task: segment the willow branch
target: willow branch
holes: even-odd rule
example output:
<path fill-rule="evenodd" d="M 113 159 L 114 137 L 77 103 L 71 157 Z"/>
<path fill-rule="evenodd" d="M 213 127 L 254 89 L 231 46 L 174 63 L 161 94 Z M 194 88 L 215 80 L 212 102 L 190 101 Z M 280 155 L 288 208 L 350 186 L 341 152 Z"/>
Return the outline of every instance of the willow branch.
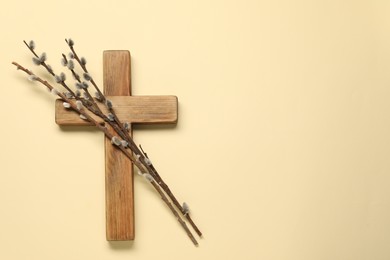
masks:
<path fill-rule="evenodd" d="M 87 68 L 86 66 L 86 62 L 84 61 L 83 63 L 82 59 L 77 54 L 73 46 L 74 44 L 74 42 L 70 39 L 65 39 L 65 40 L 71 51 L 74 57 L 74 58 L 78 63 L 85 73 L 89 73 Z M 106 102 L 106 98 L 105 97 L 93 79 L 92 77 L 91 82 L 95 89 L 103 99 L 103 102 Z"/>
<path fill-rule="evenodd" d="M 194 244 L 194 245 L 198 245 L 198 243 L 194 236 L 193 236 L 191 232 L 188 228 L 186 224 L 181 218 L 173 206 L 169 201 L 160 187 L 155 181 L 151 181 L 151 183 L 156 190 L 157 190 L 160 195 L 162 199 L 168 206 L 179 222 L 180 224 L 186 232 L 189 237 Z"/>
<path fill-rule="evenodd" d="M 92 117 L 82 108 L 79 107 L 74 99 L 69 98 L 64 94 L 55 89 L 51 84 L 37 76 L 31 71 L 22 66 L 15 62 L 11 63 L 16 66 L 18 70 L 21 70 L 30 76 L 33 76 L 33 80 L 39 82 L 43 85 L 49 90 L 56 95 L 69 104 L 70 108 L 79 113 L 85 120 L 90 122 L 94 125 L 105 134 L 105 136 L 111 140 L 115 140 L 115 136 L 103 125 L 98 122 Z M 157 191 L 160 195 L 162 199 L 167 205 L 170 209 L 176 218 L 191 240 L 195 245 L 199 245 L 185 223 L 178 214 L 161 189 L 154 181 L 152 176 L 151 181 L 153 186 Z M 136 158 L 133 155 L 126 146 L 124 146 L 120 143 L 112 142 L 114 146 L 121 150 L 135 165 L 139 169 L 143 172 L 147 170 L 143 164 Z"/>
<path fill-rule="evenodd" d="M 150 160 L 149 160 L 150 164 L 151 165 L 147 165 L 148 169 L 153 172 L 156 177 L 156 180 L 161 187 L 171 200 L 176 207 L 185 217 L 189 222 L 192 227 L 199 236 L 202 237 L 202 233 L 190 216 L 190 214 L 188 210 L 184 209 L 184 207 L 179 203 L 177 199 L 172 192 L 169 187 L 161 177 Z M 144 156 L 149 159 L 147 153 L 144 152 L 141 145 L 140 144 L 140 148 Z"/>

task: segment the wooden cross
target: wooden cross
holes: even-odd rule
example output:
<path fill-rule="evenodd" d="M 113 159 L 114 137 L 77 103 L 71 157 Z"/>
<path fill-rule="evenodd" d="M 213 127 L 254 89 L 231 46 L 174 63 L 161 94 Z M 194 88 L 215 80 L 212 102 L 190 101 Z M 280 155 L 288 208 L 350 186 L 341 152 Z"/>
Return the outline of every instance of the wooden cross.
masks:
<path fill-rule="evenodd" d="M 131 96 L 130 53 L 127 51 L 103 51 L 103 69 L 104 93 L 108 99 L 112 101 L 114 109 L 118 117 L 122 122 L 155 124 L 158 123 L 177 123 L 177 96 Z M 130 160 L 111 144 L 111 141 L 105 138 L 105 155 L 106 203 L 106 238 L 110 241 L 134 240 L 134 219 L 133 166 Z M 78 114 L 64 109 L 60 100 L 56 101 L 56 123 L 63 126 L 68 125 L 90 125 L 89 123 L 79 118 Z M 102 122 L 104 121 L 97 117 L 93 117 Z"/>

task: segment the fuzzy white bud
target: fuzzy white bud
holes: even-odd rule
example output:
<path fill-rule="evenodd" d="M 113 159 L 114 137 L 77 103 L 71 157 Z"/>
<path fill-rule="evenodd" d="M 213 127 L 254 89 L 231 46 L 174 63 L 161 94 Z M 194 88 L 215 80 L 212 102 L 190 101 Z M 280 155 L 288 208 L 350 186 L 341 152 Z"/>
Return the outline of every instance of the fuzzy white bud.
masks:
<path fill-rule="evenodd" d="M 144 176 L 144 177 L 147 181 L 152 182 L 154 181 L 154 178 L 152 177 L 153 176 L 148 173 L 146 173 L 142 175 Z"/>
<path fill-rule="evenodd" d="M 67 42 L 70 47 L 73 47 L 74 45 L 74 41 L 70 38 L 66 40 L 68 41 Z"/>
<path fill-rule="evenodd" d="M 73 95 L 69 92 L 65 92 L 65 96 L 69 99 L 73 98 Z"/>
<path fill-rule="evenodd" d="M 80 60 L 81 65 L 84 66 L 85 66 L 87 62 L 85 58 L 83 57 L 81 57 Z"/>
<path fill-rule="evenodd" d="M 113 107 L 113 105 L 111 101 L 107 99 L 106 101 L 106 105 L 108 109 L 112 109 Z"/>
<path fill-rule="evenodd" d="M 152 163 L 150 159 L 146 157 L 145 156 L 144 160 L 146 164 L 150 166 L 151 164 L 152 166 Z"/>
<path fill-rule="evenodd" d="M 73 53 L 71 52 L 70 51 L 68 55 L 69 59 L 74 59 L 75 57 Z"/>
<path fill-rule="evenodd" d="M 75 66 L 73 60 L 69 60 L 67 64 L 67 66 L 69 70 L 73 70 Z"/>
<path fill-rule="evenodd" d="M 141 155 L 140 154 L 136 154 L 135 156 L 136 158 L 136 160 L 138 163 Z"/>
<path fill-rule="evenodd" d="M 103 98 L 102 97 L 99 92 L 95 92 L 95 97 L 98 101 L 102 101 Z"/>
<path fill-rule="evenodd" d="M 35 65 L 41 65 L 42 63 L 39 58 L 33 57 L 32 60 Z"/>
<path fill-rule="evenodd" d="M 187 203 L 185 202 L 183 202 L 182 206 L 183 210 L 183 214 L 185 215 L 189 214 L 190 209 Z"/>
<path fill-rule="evenodd" d="M 28 80 L 33 81 L 35 81 L 39 78 L 35 75 L 29 75 L 28 78 Z"/>
<path fill-rule="evenodd" d="M 55 79 L 56 83 L 61 83 L 65 81 L 66 80 L 66 76 L 65 73 L 62 72 L 60 75 L 55 75 Z"/>
<path fill-rule="evenodd" d="M 63 102 L 63 104 L 64 108 L 68 108 L 67 109 L 71 107 L 71 105 L 69 103 L 65 102 Z"/>
<path fill-rule="evenodd" d="M 85 80 L 90 81 L 92 80 L 92 78 L 88 73 L 84 73 L 83 76 Z"/>
<path fill-rule="evenodd" d="M 113 114 L 111 113 L 110 112 L 107 116 L 108 120 L 112 122 L 116 119 L 115 118 Z"/>
<path fill-rule="evenodd" d="M 54 88 L 53 89 L 52 87 L 51 92 L 54 96 L 58 96 L 59 95 L 59 91 Z"/>
<path fill-rule="evenodd" d="M 120 146 L 121 145 L 121 141 L 118 137 L 114 136 L 113 136 L 111 140 L 111 143 L 117 146 Z"/>
<path fill-rule="evenodd" d="M 59 75 L 55 75 L 55 79 L 56 83 L 61 83 L 62 81 L 61 82 L 61 77 Z"/>
<path fill-rule="evenodd" d="M 129 122 L 125 122 L 124 125 L 124 129 L 128 131 L 129 129 L 130 131 L 131 124 Z"/>
<path fill-rule="evenodd" d="M 83 96 L 85 100 L 89 100 L 90 99 L 88 94 L 85 92 L 83 92 Z"/>
<path fill-rule="evenodd" d="M 84 120 L 88 120 L 87 117 L 82 114 L 80 114 L 80 118 Z"/>
<path fill-rule="evenodd" d="M 35 48 L 35 42 L 32 40 L 31 40 L 28 45 L 31 50 L 34 50 Z"/>
<path fill-rule="evenodd" d="M 83 105 L 81 101 L 79 100 L 76 101 L 76 106 L 78 110 L 81 110 L 83 107 Z"/>
<path fill-rule="evenodd" d="M 39 59 L 41 62 L 42 63 L 46 61 L 47 60 L 47 56 L 45 52 L 43 52 L 39 58 Z"/>
<path fill-rule="evenodd" d="M 124 148 L 128 147 L 128 142 L 124 140 L 123 141 L 122 139 L 121 144 Z"/>
<path fill-rule="evenodd" d="M 64 58 L 62 58 L 61 61 L 61 65 L 65 67 L 65 65 L 66 67 L 68 63 L 66 59 Z"/>

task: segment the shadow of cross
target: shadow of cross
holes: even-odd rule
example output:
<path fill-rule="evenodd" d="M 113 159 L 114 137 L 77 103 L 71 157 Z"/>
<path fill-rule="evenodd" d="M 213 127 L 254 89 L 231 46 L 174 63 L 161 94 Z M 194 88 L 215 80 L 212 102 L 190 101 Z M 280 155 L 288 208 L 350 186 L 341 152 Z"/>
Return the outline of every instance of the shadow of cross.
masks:
<path fill-rule="evenodd" d="M 169 124 L 177 122 L 177 112 L 178 108 L 176 96 L 131 96 L 131 76 L 130 55 L 129 51 L 114 51 L 103 51 L 103 69 L 104 93 L 107 98 L 112 101 L 114 109 L 119 119 L 123 122 L 149 124 Z M 110 241 L 134 240 L 134 217 L 133 166 L 130 160 L 111 144 L 111 141 L 105 138 L 105 163 L 106 197 L 106 238 Z M 91 124 L 79 118 L 77 112 L 66 110 L 63 106 L 61 100 L 56 100 L 56 124 L 65 126 L 68 125 L 78 126 Z M 104 122 L 99 117 L 93 116 L 98 122 Z M 101 107 L 103 111 L 108 112 L 102 105 Z"/>

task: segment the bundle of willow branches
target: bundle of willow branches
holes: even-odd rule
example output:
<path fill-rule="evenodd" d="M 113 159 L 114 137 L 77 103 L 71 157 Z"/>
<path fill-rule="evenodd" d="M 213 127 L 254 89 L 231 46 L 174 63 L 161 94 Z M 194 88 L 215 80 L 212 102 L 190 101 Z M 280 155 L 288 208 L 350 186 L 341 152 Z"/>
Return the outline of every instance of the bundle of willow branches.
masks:
<path fill-rule="evenodd" d="M 120 121 L 116 114 L 111 101 L 105 97 L 88 71 L 86 65 L 87 61 L 84 57 L 80 57 L 76 52 L 74 48 L 74 41 L 71 39 L 65 39 L 70 51 L 68 55 L 62 54 L 61 64 L 67 68 L 72 75 L 76 89 L 71 88 L 64 72 L 56 74 L 53 69 L 47 62 L 46 52 L 39 55 L 35 52 L 36 47 L 34 41 L 24 43 L 33 55 L 32 59 L 35 64 L 42 67 L 54 78 L 57 85 L 54 86 L 31 71 L 15 62 L 11 63 L 28 75 L 29 80 L 38 82 L 48 89 L 55 96 L 60 97 L 63 101 L 63 106 L 67 109 L 76 111 L 82 119 L 91 123 L 104 133 L 106 137 L 110 139 L 112 144 L 126 155 L 134 164 L 138 169 L 138 173 L 142 176 L 154 187 L 194 244 L 198 245 L 197 241 L 186 224 L 186 220 L 201 238 L 202 234 L 191 218 L 189 208 L 186 203 L 180 204 L 167 185 L 156 170 L 148 156 L 143 150 L 141 146 L 137 146 L 132 138 L 129 134 L 130 123 Z M 98 122 L 86 111 L 89 111 L 104 120 L 104 125 Z M 98 103 L 104 104 L 108 112 L 105 113 L 99 108 Z M 92 96 L 90 91 L 91 84 L 95 92 Z M 115 133 L 109 132 L 109 127 L 113 129 Z M 77 71 L 81 71 L 80 75 Z"/>

